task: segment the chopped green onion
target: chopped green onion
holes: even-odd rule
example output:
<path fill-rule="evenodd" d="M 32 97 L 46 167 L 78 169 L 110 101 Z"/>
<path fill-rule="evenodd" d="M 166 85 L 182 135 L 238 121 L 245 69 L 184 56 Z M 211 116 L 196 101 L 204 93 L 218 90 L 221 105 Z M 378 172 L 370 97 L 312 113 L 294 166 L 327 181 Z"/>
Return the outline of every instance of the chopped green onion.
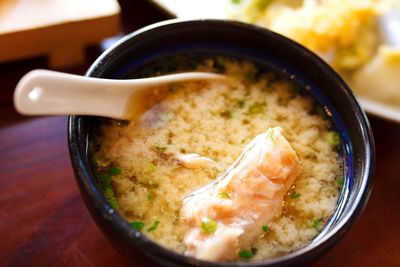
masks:
<path fill-rule="evenodd" d="M 239 100 L 238 103 L 239 108 L 243 108 L 245 105 L 245 100 Z"/>
<path fill-rule="evenodd" d="M 104 187 L 103 190 L 105 196 L 108 201 L 113 208 L 116 209 L 118 208 L 118 203 L 115 197 L 115 195 L 112 188 L 110 184 L 108 182 L 107 186 Z"/>
<path fill-rule="evenodd" d="M 220 192 L 219 194 L 218 192 L 218 197 L 220 197 L 222 199 L 230 199 L 230 197 L 228 193 L 226 192 Z"/>
<path fill-rule="evenodd" d="M 338 133 L 334 131 L 329 131 L 326 135 L 326 139 L 329 144 L 333 146 L 336 146 L 340 144 L 340 138 Z"/>
<path fill-rule="evenodd" d="M 114 193 L 112 188 L 111 187 L 107 187 L 106 189 L 105 187 L 104 194 L 107 199 L 110 199 L 114 197 Z"/>
<path fill-rule="evenodd" d="M 117 201 L 115 197 L 112 198 L 108 200 L 113 209 L 118 209 L 119 206 Z"/>
<path fill-rule="evenodd" d="M 153 224 L 146 230 L 149 232 L 156 230 L 157 228 L 160 223 L 160 221 L 158 220 L 154 221 Z"/>
<path fill-rule="evenodd" d="M 101 188 L 104 193 L 107 189 L 112 188 L 111 184 L 111 180 L 109 179 L 107 180 L 105 180 L 101 181 Z"/>
<path fill-rule="evenodd" d="M 148 163 L 148 168 L 150 172 L 154 173 L 157 169 L 157 167 L 151 162 Z"/>
<path fill-rule="evenodd" d="M 155 145 L 154 148 L 159 152 L 166 152 L 164 151 L 168 148 L 164 145 Z"/>
<path fill-rule="evenodd" d="M 111 167 L 109 170 L 109 174 L 110 176 L 119 175 L 122 173 L 121 169 L 117 167 Z"/>
<path fill-rule="evenodd" d="M 206 233 L 211 233 L 215 232 L 218 226 L 217 222 L 216 221 L 212 219 L 207 217 L 203 217 L 202 219 L 201 226 L 202 230 Z"/>
<path fill-rule="evenodd" d="M 254 255 L 252 251 L 250 250 L 249 250 L 243 249 L 245 250 L 241 250 L 239 253 L 239 257 L 243 259 L 247 259 L 247 260 L 253 257 Z"/>
<path fill-rule="evenodd" d="M 339 188 L 339 191 L 341 191 L 343 187 L 344 183 L 344 178 L 339 178 L 341 179 L 337 179 L 336 182 Z"/>
<path fill-rule="evenodd" d="M 263 104 L 259 103 L 254 103 L 256 104 L 251 105 L 248 110 L 249 113 L 253 115 L 257 114 L 262 113 L 264 109 Z"/>
<path fill-rule="evenodd" d="M 139 221 L 135 221 L 130 223 L 131 227 L 132 227 L 140 231 L 144 226 L 144 223 Z"/>
<path fill-rule="evenodd" d="M 312 227 L 316 229 L 316 230 L 320 230 L 319 229 L 321 225 L 321 219 L 314 219 L 312 223 Z"/>
<path fill-rule="evenodd" d="M 111 179 L 112 178 L 108 175 L 106 175 L 104 174 L 100 173 L 96 175 L 103 183 L 109 183 Z"/>
<path fill-rule="evenodd" d="M 154 199 L 155 197 L 154 193 L 150 192 L 147 194 L 147 200 L 150 201 Z"/>
<path fill-rule="evenodd" d="M 290 195 L 290 198 L 295 199 L 299 198 L 301 195 L 301 194 L 294 192 L 293 191 Z"/>
<path fill-rule="evenodd" d="M 263 224 L 262 229 L 265 233 L 269 233 L 270 231 L 270 230 L 269 226 L 264 225 Z"/>
<path fill-rule="evenodd" d="M 101 188 L 104 193 L 108 190 L 111 189 L 112 191 L 112 187 L 110 182 L 105 182 L 107 183 L 102 183 L 101 186 Z"/>
<path fill-rule="evenodd" d="M 231 0 L 231 3 L 234 4 L 240 4 L 241 2 L 241 0 Z"/>

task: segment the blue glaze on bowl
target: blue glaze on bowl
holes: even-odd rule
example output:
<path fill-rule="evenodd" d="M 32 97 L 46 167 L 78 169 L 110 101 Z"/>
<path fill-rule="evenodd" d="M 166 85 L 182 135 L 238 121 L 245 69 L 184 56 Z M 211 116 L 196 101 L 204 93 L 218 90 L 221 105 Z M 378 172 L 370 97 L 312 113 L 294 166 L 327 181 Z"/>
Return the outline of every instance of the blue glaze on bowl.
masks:
<path fill-rule="evenodd" d="M 90 164 L 90 152 L 88 146 L 96 118 L 79 116 L 71 116 L 69 122 L 69 143 L 71 158 L 80 190 L 87 206 L 99 227 L 118 250 L 136 260 L 140 259 L 152 261 L 165 266 L 281 266 L 298 265 L 315 258 L 331 246 L 348 230 L 365 206 L 371 189 L 375 158 L 372 133 L 365 115 L 350 90 L 340 77 L 324 62 L 302 46 L 275 33 L 250 25 L 229 21 L 205 20 L 203 21 L 170 21 L 152 25 L 127 36 L 107 51 L 92 65 L 87 74 L 94 77 L 123 78 L 129 72 L 149 62 L 153 62 L 165 57 L 180 54 L 215 54 L 249 60 L 263 67 L 272 69 L 297 82 L 323 107 L 333 124 L 333 128 L 339 132 L 341 137 L 341 151 L 344 166 L 343 173 L 345 180 L 336 211 L 323 230 L 308 246 L 278 258 L 258 262 L 210 263 L 187 257 L 170 251 L 156 244 L 128 225 L 119 214 L 112 209 L 97 186 Z"/>

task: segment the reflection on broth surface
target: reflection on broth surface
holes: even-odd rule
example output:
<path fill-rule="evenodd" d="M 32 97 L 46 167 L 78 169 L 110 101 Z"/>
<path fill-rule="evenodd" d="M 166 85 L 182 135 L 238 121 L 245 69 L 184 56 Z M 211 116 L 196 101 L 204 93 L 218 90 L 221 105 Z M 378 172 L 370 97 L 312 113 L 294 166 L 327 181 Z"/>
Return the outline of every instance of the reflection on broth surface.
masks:
<path fill-rule="evenodd" d="M 258 260 L 279 256 L 304 246 L 318 234 L 327 222 L 335 209 L 342 182 L 341 162 L 337 150 L 341 140 L 328 120 L 318 112 L 318 107 L 309 96 L 303 94 L 294 82 L 278 76 L 271 71 L 261 72 L 252 63 L 221 57 L 204 59 L 177 59 L 166 61 L 169 65 L 165 67 L 157 66 L 160 71 L 151 70 L 157 75 L 182 69 L 191 69 L 224 72 L 233 78 L 226 81 L 194 82 L 166 85 L 157 89 L 135 111 L 137 115 L 129 124 L 106 119 L 101 126 L 95 142 L 94 162 L 99 182 L 106 196 L 111 203 L 130 224 L 158 243 L 180 253 L 185 253 L 188 249 L 184 242 L 190 226 L 182 211 L 184 197 L 190 192 L 208 184 L 224 173 L 241 154 L 245 147 L 258 135 L 274 127 L 282 127 L 282 134 L 298 156 L 301 171 L 283 195 L 276 213 L 272 218 L 261 222 L 257 227 L 257 235 L 247 246 L 233 246 L 233 257 L 227 260 Z M 221 220 L 209 218 L 197 225 L 206 237 L 217 235 L 222 227 Z M 218 197 L 223 200 L 234 200 L 229 192 L 220 192 Z M 145 77 L 150 71 L 144 69 L 142 73 Z"/>

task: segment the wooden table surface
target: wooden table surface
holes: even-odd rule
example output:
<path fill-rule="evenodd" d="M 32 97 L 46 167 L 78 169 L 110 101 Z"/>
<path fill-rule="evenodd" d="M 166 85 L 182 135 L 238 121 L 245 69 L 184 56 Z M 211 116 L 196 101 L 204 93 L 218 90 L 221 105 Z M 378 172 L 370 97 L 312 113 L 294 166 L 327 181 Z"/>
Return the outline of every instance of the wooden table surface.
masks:
<path fill-rule="evenodd" d="M 0 65 L 0 204 L 0 266 L 129 266 L 128 262 L 119 255 L 106 240 L 94 223 L 84 205 L 75 183 L 68 153 L 66 135 L 67 117 L 22 117 L 15 112 L 12 103 L 12 96 L 15 85 L 21 76 L 28 71 L 35 68 L 47 68 L 45 58 L 36 58 L 31 60 L 27 60 Z M 365 267 L 386 266 L 400 266 L 400 125 L 376 118 L 369 117 L 375 137 L 377 154 L 377 166 L 372 195 L 365 211 L 348 234 L 334 247 L 319 259 L 308 265 L 313 267 L 326 266 L 360 266 Z M 164 14 L 146 2 L 125 0 L 120 2 L 122 8 L 123 32 L 127 33 L 140 27 L 167 18 Z M 83 74 L 90 64 L 102 51 L 96 47 L 91 47 L 88 51 L 88 59 L 86 64 L 73 69 L 63 70 L 72 73 Z"/>

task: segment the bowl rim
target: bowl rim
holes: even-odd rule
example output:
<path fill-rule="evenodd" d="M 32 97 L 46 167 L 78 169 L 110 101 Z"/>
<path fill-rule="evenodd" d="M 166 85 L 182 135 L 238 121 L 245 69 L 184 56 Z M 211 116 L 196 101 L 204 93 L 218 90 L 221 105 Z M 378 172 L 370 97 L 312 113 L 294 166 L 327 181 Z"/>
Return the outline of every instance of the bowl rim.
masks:
<path fill-rule="evenodd" d="M 76 178 L 95 205 L 99 212 L 109 215 L 114 226 L 133 239 L 131 243 L 140 251 L 160 256 L 165 259 L 182 264 L 190 264 L 204 266 L 244 266 L 249 267 L 272 266 L 284 266 L 299 263 L 300 258 L 305 262 L 321 254 L 330 247 L 346 233 L 365 208 L 372 189 L 372 182 L 375 171 L 375 147 L 371 128 L 365 113 L 349 88 L 343 80 L 330 66 L 308 49 L 297 43 L 281 35 L 257 26 L 229 20 L 207 19 L 171 19 L 146 26 L 123 37 L 97 58 L 87 71 L 86 76 L 91 76 L 105 62 L 111 58 L 118 48 L 140 35 L 159 28 L 190 23 L 223 23 L 230 27 L 238 27 L 268 35 L 285 42 L 292 48 L 306 54 L 314 62 L 330 74 L 338 86 L 342 88 L 346 94 L 358 119 L 358 123 L 365 146 L 363 153 L 367 156 L 361 179 L 361 184 L 355 199 L 351 204 L 351 208 L 343 218 L 327 233 L 315 242 L 311 243 L 304 247 L 279 257 L 260 261 L 240 262 L 213 262 L 205 261 L 174 252 L 152 241 L 139 231 L 130 227 L 126 221 L 111 207 L 101 191 L 97 187 L 94 177 L 83 164 L 85 157 L 80 151 L 79 146 L 80 136 L 79 138 L 80 124 L 86 116 L 69 116 L 68 123 L 68 143 L 71 160 Z"/>

